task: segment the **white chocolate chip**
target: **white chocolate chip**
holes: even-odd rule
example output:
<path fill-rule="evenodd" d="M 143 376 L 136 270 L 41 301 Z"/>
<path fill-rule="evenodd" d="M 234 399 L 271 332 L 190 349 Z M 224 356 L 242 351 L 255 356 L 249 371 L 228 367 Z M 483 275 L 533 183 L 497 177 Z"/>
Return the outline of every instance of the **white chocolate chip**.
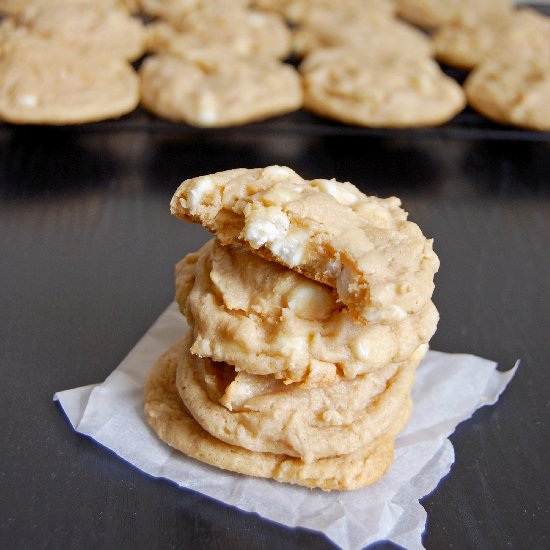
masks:
<path fill-rule="evenodd" d="M 299 333 L 292 334 L 284 333 L 279 333 L 273 341 L 273 348 L 283 355 L 289 357 L 302 357 L 302 359 L 306 359 L 308 352 L 308 335 Z"/>
<path fill-rule="evenodd" d="M 333 309 L 335 304 L 331 293 L 320 285 L 306 284 L 294 287 L 290 293 L 288 300 L 288 307 L 299 317 L 303 319 L 314 320 L 322 320 L 328 318 Z"/>
<path fill-rule="evenodd" d="M 392 217 L 389 211 L 381 205 L 374 202 L 363 202 L 354 210 L 369 221 L 372 225 L 386 227 L 392 223 Z"/>
<path fill-rule="evenodd" d="M 390 306 L 386 309 L 382 309 L 375 307 L 369 307 L 364 311 L 363 316 L 369 323 L 378 323 L 383 321 L 388 322 L 403 320 L 407 315 L 407 314 L 403 309 L 398 306 L 394 304 Z"/>
<path fill-rule="evenodd" d="M 267 206 L 272 205 L 290 202 L 297 199 L 300 195 L 300 191 L 292 188 L 286 185 L 276 185 L 263 193 L 261 198 L 263 203 Z"/>
<path fill-rule="evenodd" d="M 246 219 L 245 225 L 241 235 L 252 247 L 257 249 L 267 243 L 271 243 L 285 236 L 290 226 L 290 221 L 284 212 L 277 205 L 265 208 L 260 208 L 252 209 Z"/>
<path fill-rule="evenodd" d="M 292 177 L 293 179 L 298 175 L 294 171 L 287 167 L 274 165 L 265 168 L 262 172 L 262 177 L 270 179 L 280 179 L 281 176 L 286 177 Z"/>
<path fill-rule="evenodd" d="M 218 119 L 218 114 L 213 110 L 200 110 L 197 115 L 197 121 L 200 125 L 207 126 L 211 126 L 217 123 Z"/>
<path fill-rule="evenodd" d="M 212 92 L 207 90 L 199 95 L 197 102 L 197 107 L 196 122 L 205 126 L 210 126 L 214 124 L 218 121 L 218 113 L 219 103 L 216 97 Z"/>
<path fill-rule="evenodd" d="M 196 179 L 193 185 L 189 189 L 187 193 L 187 204 L 191 213 L 202 204 L 206 197 L 214 191 L 215 187 L 214 181 L 208 176 L 204 176 Z"/>
<path fill-rule="evenodd" d="M 28 94 L 23 94 L 17 96 L 16 100 L 18 104 L 28 107 L 36 107 L 38 103 L 38 99 L 36 95 Z"/>
<path fill-rule="evenodd" d="M 332 196 L 337 202 L 345 206 L 350 206 L 354 204 L 358 201 L 358 197 L 350 190 L 348 189 L 342 184 L 334 180 L 318 179 L 312 181 L 312 185 L 321 191 Z"/>
<path fill-rule="evenodd" d="M 271 252 L 290 267 L 294 267 L 303 261 L 305 254 L 307 242 L 311 235 L 311 233 L 305 230 L 297 228 L 292 228 L 286 233 L 284 237 L 274 240 L 268 246 Z"/>
<path fill-rule="evenodd" d="M 234 43 L 234 47 L 237 54 L 244 55 L 250 55 L 252 51 L 252 44 L 251 39 L 245 36 L 240 36 Z"/>
<path fill-rule="evenodd" d="M 355 358 L 360 361 L 368 361 L 370 354 L 370 348 L 368 344 L 368 338 L 359 337 L 350 343 L 350 348 Z"/>
<path fill-rule="evenodd" d="M 258 28 L 264 26 L 266 22 L 266 17 L 262 14 L 261 13 L 252 11 L 248 15 L 248 21 L 251 27 Z"/>

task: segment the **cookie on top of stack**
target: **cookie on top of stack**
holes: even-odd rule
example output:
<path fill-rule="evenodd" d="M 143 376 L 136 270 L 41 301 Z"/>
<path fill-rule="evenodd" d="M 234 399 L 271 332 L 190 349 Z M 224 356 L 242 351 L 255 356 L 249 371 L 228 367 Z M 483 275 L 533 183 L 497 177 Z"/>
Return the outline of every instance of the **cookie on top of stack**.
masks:
<path fill-rule="evenodd" d="M 202 224 L 216 235 L 198 251 L 187 255 L 176 267 L 176 300 L 190 327 L 179 342 L 167 351 L 150 371 L 145 389 L 145 413 L 148 421 L 163 441 L 186 454 L 214 466 L 244 474 L 328 490 L 356 489 L 376 482 L 391 466 L 395 436 L 403 429 L 412 409 L 411 391 L 417 367 L 437 326 L 438 314 L 431 300 L 434 275 L 440 265 L 429 241 L 407 217 L 397 198 L 382 199 L 364 196 L 353 184 L 321 179 L 306 181 L 288 167 L 271 166 L 264 169 L 236 169 L 188 180 L 179 187 L 170 203 L 173 215 Z"/>

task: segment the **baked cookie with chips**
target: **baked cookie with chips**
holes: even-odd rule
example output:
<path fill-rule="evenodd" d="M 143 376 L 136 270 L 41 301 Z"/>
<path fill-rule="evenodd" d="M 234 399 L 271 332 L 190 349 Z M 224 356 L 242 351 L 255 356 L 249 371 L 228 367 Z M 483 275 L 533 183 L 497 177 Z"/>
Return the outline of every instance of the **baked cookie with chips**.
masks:
<path fill-rule="evenodd" d="M 464 93 L 455 80 L 445 75 L 431 58 L 403 55 L 378 55 L 356 49 L 333 48 L 314 52 L 304 60 L 300 67 L 303 80 L 305 108 L 321 116 L 351 124 L 369 127 L 389 127 L 398 128 L 432 126 L 443 124 L 458 114 L 465 106 Z"/>
<path fill-rule="evenodd" d="M 244 59 L 212 50 L 187 51 L 186 58 L 163 54 L 147 58 L 140 68 L 141 90 L 141 100 L 144 107 L 163 118 L 202 127 L 220 127 L 244 124 L 294 111 L 302 106 L 302 94 L 299 77 L 295 69 L 291 66 L 269 58 Z"/>
<path fill-rule="evenodd" d="M 464 86 L 469 105 L 482 114 L 496 122 L 541 131 L 550 131 L 550 58 L 533 56 L 519 51 L 514 55 L 498 56 L 481 64 L 469 75 Z"/>
<path fill-rule="evenodd" d="M 391 324 L 367 324 L 358 322 L 339 301 L 331 288 L 234 245 L 223 246 L 215 238 L 203 246 L 199 252 L 190 254 L 176 266 L 176 299 L 193 332 L 191 353 L 231 365 L 238 371 L 256 375 L 270 375 L 287 383 L 297 382 L 310 386 L 321 386 L 382 369 L 389 364 L 407 360 L 417 348 L 429 341 L 435 331 L 438 320 L 437 311 L 431 300 L 417 313 Z"/>
<path fill-rule="evenodd" d="M 117 58 L 98 54 L 85 54 L 54 42 L 32 36 L 19 35 L 13 39 L 4 41 L 0 55 L 0 118 L 6 121 L 21 124 L 74 124 L 98 121 L 123 115 L 135 109 L 139 100 L 139 81 L 133 69 L 127 62 Z"/>
<path fill-rule="evenodd" d="M 369 323 L 386 322 L 391 323 L 418 312 L 429 302 L 434 288 L 433 277 L 440 263 L 432 248 L 432 241 L 425 238 L 417 225 L 409 221 L 397 198 L 382 199 L 364 195 L 353 184 L 324 179 L 305 180 L 288 167 L 271 166 L 263 169 L 237 169 L 186 180 L 178 188 L 171 201 L 171 212 L 178 217 L 202 224 L 217 236 L 223 244 L 239 244 L 258 255 L 286 266 L 335 289 L 339 300 L 359 319 Z"/>

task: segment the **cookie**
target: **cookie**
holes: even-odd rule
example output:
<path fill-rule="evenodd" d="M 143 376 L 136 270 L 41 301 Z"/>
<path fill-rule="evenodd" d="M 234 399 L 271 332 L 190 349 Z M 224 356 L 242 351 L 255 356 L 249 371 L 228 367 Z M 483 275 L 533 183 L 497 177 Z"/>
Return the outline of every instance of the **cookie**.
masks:
<path fill-rule="evenodd" d="M 415 369 L 425 353 L 424 346 L 403 364 L 391 364 L 373 373 L 319 387 L 305 387 L 301 384 L 285 384 L 270 376 L 253 375 L 243 371 L 238 373 L 229 365 L 191 356 L 188 339 L 179 349 L 176 386 L 185 406 L 202 427 L 219 440 L 254 451 L 274 453 L 297 457 L 306 462 L 353 452 L 370 444 L 386 432 L 408 402 L 414 381 Z"/>
<path fill-rule="evenodd" d="M 256 56 L 283 59 L 289 55 L 291 48 L 291 37 L 289 29 L 278 15 L 246 10 L 232 10 L 212 10 L 205 12 L 195 12 L 183 19 L 177 27 L 164 22 L 154 23 L 148 27 L 148 50 L 154 53 L 173 53 L 185 57 L 189 49 L 217 49 L 243 57 Z"/>
<path fill-rule="evenodd" d="M 125 10 L 111 8 L 101 4 L 90 4 L 71 4 L 28 9 L 20 19 L 21 24 L 27 28 L 30 32 L 46 39 L 52 39 L 71 49 L 79 50 L 85 53 L 99 53 L 131 61 L 136 59 L 142 55 L 145 45 L 145 33 L 143 24 L 137 19 L 130 16 Z"/>
<path fill-rule="evenodd" d="M 194 336 L 191 353 L 234 365 L 237 370 L 259 375 L 273 374 L 275 378 L 290 382 L 304 382 L 311 386 L 333 384 L 343 377 L 350 378 L 385 367 L 389 364 L 404 361 L 421 345 L 428 342 L 437 327 L 438 315 L 433 303 L 429 302 L 416 315 L 409 315 L 394 324 L 366 324 L 357 322 L 343 305 L 338 302 L 332 289 L 233 245 L 223 246 L 216 240 L 211 240 L 198 252 L 189 255 L 176 266 L 176 299 L 193 329 Z"/>
<path fill-rule="evenodd" d="M 396 0 L 396 4 L 397 14 L 404 19 L 424 28 L 433 28 L 459 19 L 466 21 L 474 22 L 480 18 L 496 14 L 502 14 L 512 9 L 512 2 L 509 0 Z"/>
<path fill-rule="evenodd" d="M 365 51 L 372 55 L 396 54 L 423 57 L 430 56 L 432 52 L 432 46 L 430 38 L 424 33 L 408 24 L 375 12 L 367 12 L 357 14 L 351 13 L 315 12 L 303 21 L 302 25 L 293 33 L 293 51 L 299 56 L 304 56 L 311 52 L 323 48 L 351 47 Z"/>
<path fill-rule="evenodd" d="M 271 59 L 242 59 L 226 54 L 199 51 L 194 53 L 189 51 L 186 59 L 166 54 L 147 58 L 140 68 L 141 90 L 141 100 L 144 107 L 161 117 L 203 127 L 219 127 L 236 125 L 264 119 L 296 110 L 302 105 L 302 93 L 298 75 L 293 67 Z"/>
<path fill-rule="evenodd" d="M 385 127 L 402 128 L 441 125 L 456 116 L 465 106 L 464 93 L 456 81 L 444 74 L 432 59 L 399 55 L 375 55 L 357 50 L 332 48 L 313 52 L 299 67 L 303 76 L 304 98 L 304 107 L 316 114 L 350 124 L 371 127 Z"/>
<path fill-rule="evenodd" d="M 323 179 L 306 181 L 288 167 L 273 166 L 263 169 L 236 169 L 184 181 L 178 188 L 171 201 L 171 212 L 180 218 L 201 223 L 218 236 L 222 244 L 238 244 L 259 255 L 291 268 L 311 278 L 335 288 L 339 299 L 363 322 L 394 322 L 419 311 L 429 302 L 433 291 L 433 277 L 440 263 L 432 248 L 432 241 L 425 238 L 417 225 L 406 220 L 407 215 L 400 207 L 400 200 L 394 197 L 383 199 L 365 196 L 352 184 Z"/>
<path fill-rule="evenodd" d="M 29 36 L 22 36 L 4 43 L 0 58 L 0 118 L 9 122 L 28 124 L 69 124 L 91 122 L 120 116 L 133 110 L 137 105 L 139 98 L 139 85 L 137 77 L 131 66 L 120 59 L 97 55 L 87 55 L 51 41 Z"/>
<path fill-rule="evenodd" d="M 167 351 L 157 362 L 148 375 L 144 393 L 146 420 L 161 439 L 174 448 L 191 457 L 216 467 L 247 475 L 274 479 L 281 482 L 292 483 L 312 488 L 320 488 L 326 491 L 358 489 L 378 481 L 389 468 L 393 459 L 394 436 L 404 427 L 413 404 L 409 401 L 387 434 L 380 437 L 373 445 L 350 454 L 318 460 L 310 463 L 285 455 L 250 451 L 218 440 L 203 429 L 189 413 L 181 401 L 175 385 L 177 365 L 177 346 Z"/>
<path fill-rule="evenodd" d="M 509 124 L 534 130 L 550 131 L 550 59 L 528 55 L 522 55 L 520 51 L 514 55 L 500 56 L 482 63 L 468 77 L 464 86 L 469 104 L 476 110 L 485 116 L 501 124 Z"/>

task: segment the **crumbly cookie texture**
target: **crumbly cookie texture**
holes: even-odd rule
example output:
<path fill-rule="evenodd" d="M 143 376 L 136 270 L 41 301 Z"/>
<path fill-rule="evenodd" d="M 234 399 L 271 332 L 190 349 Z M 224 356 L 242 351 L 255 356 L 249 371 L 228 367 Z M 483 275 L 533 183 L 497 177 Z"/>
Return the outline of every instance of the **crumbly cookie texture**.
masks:
<path fill-rule="evenodd" d="M 367 12 L 352 13 L 342 12 L 315 12 L 305 19 L 293 34 L 293 51 L 299 56 L 304 56 L 318 49 L 343 47 L 354 48 L 367 52 L 371 55 L 402 55 L 424 57 L 430 56 L 433 51 L 431 40 L 425 33 L 406 23 L 376 12 Z"/>
<path fill-rule="evenodd" d="M 517 53 L 515 55 L 501 56 L 485 62 L 477 67 L 469 76 L 464 85 L 469 104 L 483 115 L 501 124 L 508 124 L 540 131 L 550 131 L 550 59 Z"/>
<path fill-rule="evenodd" d="M 512 10 L 512 4 L 511 0 L 396 0 L 397 15 L 421 27 L 432 28 L 454 21 L 458 19 L 464 20 L 475 21 L 482 17 L 493 14 L 499 14 Z"/>
<path fill-rule="evenodd" d="M 176 386 L 185 406 L 201 426 L 213 436 L 227 443 L 255 451 L 283 454 L 300 458 L 306 462 L 353 452 L 372 444 L 387 431 L 409 401 L 416 367 L 424 355 L 426 346 L 414 353 L 408 361 L 398 365 L 391 364 L 371 374 L 358 376 L 353 380 L 342 380 L 331 385 L 313 388 L 297 384 L 286 385 L 271 376 L 252 375 L 246 372 L 237 373 L 229 365 L 191 356 L 187 340 L 179 350 Z"/>
<path fill-rule="evenodd" d="M 445 75 L 432 59 L 402 55 L 375 55 L 355 49 L 333 48 L 313 52 L 299 67 L 303 77 L 305 108 L 319 115 L 347 123 L 372 127 L 414 127 L 440 125 L 451 119 L 465 108 L 465 98 L 461 87 L 451 78 Z"/>
<path fill-rule="evenodd" d="M 431 300 L 418 312 L 392 324 L 366 324 L 356 321 L 347 308 L 338 302 L 333 289 L 233 245 L 223 246 L 213 238 L 199 252 L 190 254 L 176 266 L 176 299 L 193 329 L 194 336 L 191 353 L 234 365 L 236 370 L 258 375 L 272 374 L 287 383 L 301 382 L 309 386 L 322 386 L 335 383 L 343 377 L 350 378 L 385 367 L 389 364 L 404 361 L 421 345 L 427 343 L 435 331 L 438 319 L 437 311 Z"/>
<path fill-rule="evenodd" d="M 383 199 L 365 196 L 352 184 L 323 179 L 307 181 L 288 167 L 272 166 L 261 169 L 236 169 L 187 180 L 180 185 L 171 201 L 171 212 L 180 218 L 201 223 L 218 236 L 222 244 L 239 243 L 249 250 L 335 288 L 339 299 L 360 319 L 366 322 L 394 322 L 419 311 L 429 302 L 433 291 L 433 277 L 440 263 L 432 248 L 432 241 L 425 238 L 417 225 L 406 220 L 407 215 L 400 207 L 400 200 L 394 197 Z"/>
<path fill-rule="evenodd" d="M 183 121 L 196 126 L 207 127 L 221 127 L 242 124 L 271 117 L 296 110 L 302 105 L 302 94 L 298 75 L 293 67 L 271 59 L 242 59 L 216 52 L 200 51 L 189 51 L 186 59 L 167 54 L 149 57 L 140 68 L 142 105 L 157 115 L 175 121 Z"/>
<path fill-rule="evenodd" d="M 218 440 L 203 429 L 189 413 L 183 404 L 176 389 L 176 376 L 178 347 L 174 346 L 163 355 L 149 373 L 144 392 L 146 419 L 161 439 L 171 446 L 189 456 L 211 465 L 235 472 L 258 477 L 271 478 L 281 482 L 292 483 L 308 487 L 317 487 L 326 491 L 357 489 L 378 481 L 388 469 L 393 459 L 394 436 L 404 427 L 413 405 L 409 400 L 387 434 L 380 437 L 374 444 L 350 454 L 322 459 L 307 463 L 300 459 L 281 454 L 255 452 Z"/>
<path fill-rule="evenodd" d="M 157 53 L 174 53 L 185 57 L 188 49 L 195 48 L 205 49 L 218 48 L 239 56 L 250 57 L 270 57 L 276 59 L 284 59 L 291 51 L 291 33 L 281 17 L 275 14 L 246 10 L 227 9 L 194 12 L 180 21 L 179 25 L 157 22 L 148 26 L 148 50 Z"/>
<path fill-rule="evenodd" d="M 10 122 L 34 124 L 67 124 L 91 122 L 120 116 L 133 110 L 139 102 L 139 81 L 131 66 L 123 60 L 100 55 L 83 54 L 51 41 L 29 36 L 21 36 L 5 42 L 0 57 L 0 118 Z"/>
<path fill-rule="evenodd" d="M 27 10 L 20 19 L 20 23 L 30 31 L 44 38 L 54 40 L 70 48 L 75 48 L 84 52 L 100 53 L 132 61 L 141 56 L 144 50 L 145 42 L 145 32 L 143 24 L 136 18 L 130 16 L 126 11 L 121 8 L 116 9 L 102 4 L 84 3 L 42 7 L 32 7 Z"/>

